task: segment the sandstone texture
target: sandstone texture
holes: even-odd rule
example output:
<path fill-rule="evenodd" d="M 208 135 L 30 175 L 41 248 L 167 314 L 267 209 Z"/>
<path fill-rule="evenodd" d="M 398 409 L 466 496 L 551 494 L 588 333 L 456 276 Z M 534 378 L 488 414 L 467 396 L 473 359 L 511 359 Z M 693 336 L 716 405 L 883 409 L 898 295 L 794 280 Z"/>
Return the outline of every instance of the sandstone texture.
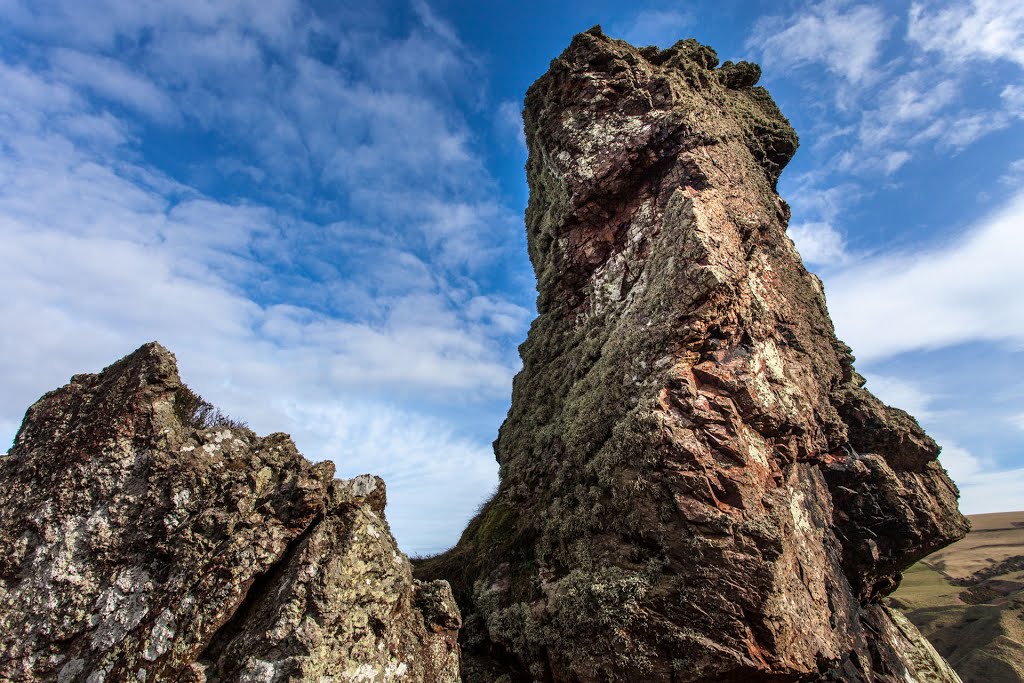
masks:
<path fill-rule="evenodd" d="M 903 568 L 964 535 L 968 526 L 957 510 L 957 490 L 936 459 L 940 450 L 908 414 L 878 402 L 855 371 L 851 350 L 835 337 L 820 280 L 807 272 L 785 231 L 790 211 L 775 190 L 776 181 L 797 147 L 797 136 L 765 90 L 755 86 L 761 71 L 753 63 L 719 64 L 714 51 L 689 39 L 663 51 L 613 41 L 596 28 L 578 36 L 528 92 L 524 114 L 531 195 L 526 217 L 530 254 L 538 281 L 538 315 L 521 350 L 523 369 L 514 382 L 512 406 L 495 444 L 501 486 L 451 551 L 418 565 L 422 577 L 450 579 L 466 621 L 462 634 L 465 680 L 514 682 L 685 681 L 955 681 L 960 680 L 909 622 L 880 601 L 899 584 Z"/>
<path fill-rule="evenodd" d="M 0 458 L 0 681 L 43 681 L 96 683 L 329 681 L 334 683 L 447 682 L 459 680 L 457 633 L 461 620 L 447 583 L 414 581 L 408 559 L 397 549 L 384 516 L 384 482 L 367 474 L 352 480 L 334 480 L 331 463 L 309 464 L 285 434 L 259 436 L 221 416 L 180 382 L 173 354 L 153 342 L 96 375 L 76 375 L 67 386 L 44 395 L 28 412 L 9 455 Z"/>

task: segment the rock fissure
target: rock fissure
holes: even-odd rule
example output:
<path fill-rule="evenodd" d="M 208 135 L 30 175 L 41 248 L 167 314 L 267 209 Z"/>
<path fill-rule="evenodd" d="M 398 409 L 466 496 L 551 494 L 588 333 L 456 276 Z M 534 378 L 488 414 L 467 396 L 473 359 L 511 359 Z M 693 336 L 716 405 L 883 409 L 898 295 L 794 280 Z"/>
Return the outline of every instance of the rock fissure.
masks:
<path fill-rule="evenodd" d="M 283 574 L 295 559 L 301 546 L 324 520 L 326 514 L 320 511 L 300 534 L 290 541 L 277 559 L 263 572 L 256 576 L 246 590 L 243 598 L 228 620 L 212 633 L 194 660 L 202 666 L 212 668 L 219 659 L 225 646 L 241 633 L 250 617 L 255 605 L 268 598 L 268 591 Z M 186 676 L 193 677 L 191 670 Z M 324 503 L 326 510 L 326 499 Z"/>

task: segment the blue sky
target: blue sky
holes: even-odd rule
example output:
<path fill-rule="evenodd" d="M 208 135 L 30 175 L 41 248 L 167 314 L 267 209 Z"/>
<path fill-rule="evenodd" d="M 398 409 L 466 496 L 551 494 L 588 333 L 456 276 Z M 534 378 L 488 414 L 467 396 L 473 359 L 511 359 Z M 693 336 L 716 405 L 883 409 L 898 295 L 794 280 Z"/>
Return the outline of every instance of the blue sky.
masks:
<path fill-rule="evenodd" d="M 7 322 L 0 336 L 0 440 L 9 444 L 27 405 L 77 372 L 94 371 L 153 338 L 175 351 L 186 382 L 261 433 L 289 431 L 308 458 L 335 460 L 343 477 L 373 471 L 388 480 L 390 521 L 404 550 L 420 554 L 448 547 L 497 480 L 490 444 L 504 415 L 536 296 L 521 223 L 526 196 L 520 104 L 526 89 L 577 33 L 599 22 L 611 36 L 662 46 L 691 35 L 717 48 L 720 58 L 757 60 L 769 88 L 802 137 L 801 149 L 779 183 L 793 210 L 791 234 L 809 266 L 823 278 L 835 322 L 877 395 L 914 413 L 945 448 L 943 461 L 961 486 L 967 513 L 1024 507 L 1024 5 L 995 0 L 964 2 L 751 2 L 557 3 L 381 2 L 369 8 L 325 1 L 0 0 L 0 315 Z"/>

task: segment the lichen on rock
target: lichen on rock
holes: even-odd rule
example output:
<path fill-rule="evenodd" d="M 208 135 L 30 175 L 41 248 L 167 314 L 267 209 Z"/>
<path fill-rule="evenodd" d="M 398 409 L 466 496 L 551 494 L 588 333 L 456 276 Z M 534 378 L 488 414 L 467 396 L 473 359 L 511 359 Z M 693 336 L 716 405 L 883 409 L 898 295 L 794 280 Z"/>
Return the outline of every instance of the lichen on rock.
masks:
<path fill-rule="evenodd" d="M 966 532 L 954 485 L 936 460 L 939 448 L 907 413 L 883 405 L 864 388 L 849 349 L 836 338 L 819 279 L 807 272 L 785 231 L 790 209 L 775 191 L 779 175 L 797 148 L 796 134 L 758 81 L 760 68 L 748 63 L 719 65 L 713 49 L 688 39 L 666 50 L 633 47 L 593 29 L 577 36 L 527 93 L 524 121 L 529 150 L 527 236 L 538 283 L 538 315 L 521 350 L 523 369 L 514 381 L 512 406 L 494 447 L 500 467 L 500 488 L 450 551 L 418 565 L 421 576 L 451 580 L 464 615 L 464 674 L 467 681 L 846 681 L 958 680 L 914 629 L 878 602 L 898 584 L 902 568 Z"/>
<path fill-rule="evenodd" d="M 382 480 L 367 475 L 351 480 L 334 480 L 332 463 L 311 464 L 300 455 L 287 434 L 260 437 L 207 404 L 181 384 L 173 355 L 153 342 L 96 375 L 76 375 L 68 386 L 44 395 L 28 412 L 8 457 L 0 458 L 0 680 L 111 683 L 332 680 L 338 682 L 458 681 L 457 632 L 461 622 L 447 583 L 417 583 L 408 560 L 397 548 L 384 517 L 385 492 Z"/>

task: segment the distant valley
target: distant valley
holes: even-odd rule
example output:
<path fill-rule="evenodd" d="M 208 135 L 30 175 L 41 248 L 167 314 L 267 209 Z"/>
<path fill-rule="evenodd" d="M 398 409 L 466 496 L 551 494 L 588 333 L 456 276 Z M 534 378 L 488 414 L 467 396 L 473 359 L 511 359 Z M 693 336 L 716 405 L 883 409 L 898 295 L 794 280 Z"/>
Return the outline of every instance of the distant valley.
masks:
<path fill-rule="evenodd" d="M 907 570 L 901 588 L 890 597 L 891 605 L 902 610 L 958 672 L 966 683 L 1015 683 L 1024 681 L 1024 511 L 969 516 L 973 530 L 963 539 L 931 555 Z"/>

